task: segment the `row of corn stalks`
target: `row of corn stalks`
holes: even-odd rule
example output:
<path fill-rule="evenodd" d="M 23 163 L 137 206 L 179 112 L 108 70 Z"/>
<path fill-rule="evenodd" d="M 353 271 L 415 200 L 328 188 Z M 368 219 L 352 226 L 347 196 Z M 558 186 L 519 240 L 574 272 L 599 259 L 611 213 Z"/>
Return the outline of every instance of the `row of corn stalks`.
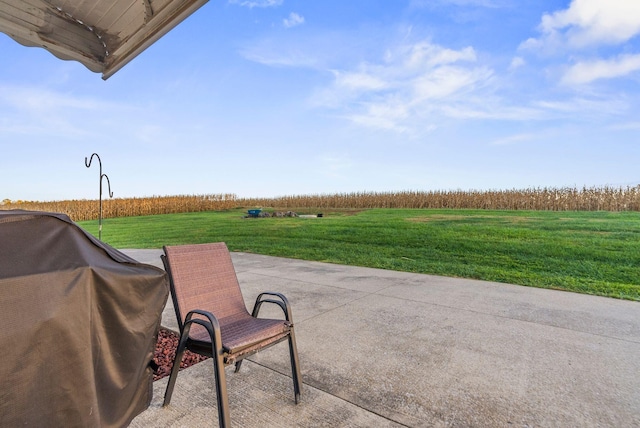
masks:
<path fill-rule="evenodd" d="M 135 198 L 120 198 L 103 200 L 103 218 L 107 218 L 177 213 L 225 210 L 244 207 L 271 207 L 281 209 L 358 209 L 381 208 L 410 208 L 520 210 L 587 211 L 640 211 L 640 185 L 633 187 L 538 188 L 482 191 L 478 190 L 374 192 L 361 192 L 330 194 L 287 196 L 271 198 L 238 198 L 233 194 L 162 196 Z M 0 205 L 0 209 L 19 209 L 65 213 L 75 221 L 91 220 L 99 218 L 99 205 L 97 200 L 73 200 L 46 202 L 13 201 L 6 200 Z"/>
<path fill-rule="evenodd" d="M 238 201 L 244 206 L 290 208 L 339 208 L 343 209 L 400 208 L 463 209 L 520 210 L 585 211 L 640 211 L 640 186 L 629 187 L 569 188 L 535 188 L 516 190 L 465 191 L 462 190 L 442 191 L 361 192 L 326 195 L 287 196 L 276 198 L 257 198 Z"/>
<path fill-rule="evenodd" d="M 216 195 L 197 195 L 159 196 L 136 198 L 125 198 L 103 199 L 102 204 L 102 218 L 108 218 L 138 216 L 192 212 L 215 211 L 231 209 L 237 207 L 235 194 L 218 194 Z M 5 200 L 0 209 L 18 209 L 65 213 L 74 221 L 94 220 L 99 218 L 99 200 L 70 200 L 47 202 L 37 202 L 25 201 L 9 202 Z"/>

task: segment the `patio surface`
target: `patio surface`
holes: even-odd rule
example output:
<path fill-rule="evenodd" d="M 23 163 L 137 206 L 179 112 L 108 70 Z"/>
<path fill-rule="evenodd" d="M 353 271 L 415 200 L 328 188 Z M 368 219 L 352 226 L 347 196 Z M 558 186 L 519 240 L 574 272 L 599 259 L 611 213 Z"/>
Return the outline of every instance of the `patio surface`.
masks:
<path fill-rule="evenodd" d="M 238 427 L 548 427 L 640 427 L 640 303 L 497 283 L 303 261 L 243 253 L 231 253 L 248 308 L 260 291 L 278 291 L 286 295 L 292 304 L 303 382 L 302 401 L 295 405 L 286 343 L 272 347 L 246 360 L 238 374 L 231 367 L 226 370 L 232 426 Z M 161 407 L 167 378 L 154 382 L 154 397 L 150 408 L 134 419 L 130 427 L 218 427 L 211 359 L 179 372 L 170 407 Z M 161 266 L 160 250 L 122 250 L 139 261 Z M 163 326 L 178 329 L 170 300 L 163 316 Z M 278 316 L 276 311 L 269 313 L 264 305 L 261 316 Z"/>

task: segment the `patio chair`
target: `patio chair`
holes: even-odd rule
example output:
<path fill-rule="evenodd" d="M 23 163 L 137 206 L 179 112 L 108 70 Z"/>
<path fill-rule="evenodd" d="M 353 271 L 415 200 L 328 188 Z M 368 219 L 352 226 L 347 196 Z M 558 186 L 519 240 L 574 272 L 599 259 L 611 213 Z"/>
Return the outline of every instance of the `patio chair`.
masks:
<path fill-rule="evenodd" d="M 281 293 L 265 292 L 258 295 L 251 315 L 247 310 L 229 252 L 225 243 L 163 246 L 164 253 L 161 257 L 170 279 L 171 294 L 180 330 L 180 340 L 165 394 L 163 407 L 169 404 L 178 373 L 181 360 L 185 349 L 212 357 L 214 365 L 216 394 L 220 427 L 230 426 L 230 420 L 224 367 L 235 363 L 235 372 L 239 371 L 243 359 L 258 351 L 288 339 L 295 398 L 295 403 L 299 403 L 301 392 L 301 379 L 291 309 L 286 298 Z M 284 320 L 257 318 L 262 303 L 274 303 L 284 311 Z"/>

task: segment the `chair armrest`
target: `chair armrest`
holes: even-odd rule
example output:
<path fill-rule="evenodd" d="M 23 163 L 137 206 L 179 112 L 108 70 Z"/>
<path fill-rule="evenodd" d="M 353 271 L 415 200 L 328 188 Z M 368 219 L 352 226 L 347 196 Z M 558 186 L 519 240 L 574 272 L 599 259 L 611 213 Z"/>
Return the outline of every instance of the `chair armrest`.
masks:
<path fill-rule="evenodd" d="M 206 318 L 209 322 L 214 330 L 220 330 L 219 322 L 215 316 L 211 312 L 197 309 L 196 309 L 189 312 L 186 316 L 184 321 L 184 325 L 191 322 L 195 322 L 195 320 L 191 321 L 194 314 L 200 315 Z"/>
<path fill-rule="evenodd" d="M 210 312 L 196 309 L 189 312 L 185 318 L 183 325 L 183 329 L 181 333 L 181 336 L 185 337 L 185 341 L 189 333 L 192 324 L 197 324 L 203 326 L 208 332 L 212 342 L 218 350 L 222 348 L 222 342 L 220 326 L 216 317 Z M 193 315 L 199 315 L 204 317 L 207 319 L 197 318 L 193 318 Z"/>
<path fill-rule="evenodd" d="M 283 310 L 286 320 L 292 323 L 292 315 L 291 308 L 287 299 L 283 294 L 274 292 L 264 292 L 260 294 L 256 299 L 252 313 L 252 317 L 257 317 L 262 303 L 272 303 L 277 305 Z M 263 298 L 263 296 L 272 296 L 278 298 L 279 300 Z"/>

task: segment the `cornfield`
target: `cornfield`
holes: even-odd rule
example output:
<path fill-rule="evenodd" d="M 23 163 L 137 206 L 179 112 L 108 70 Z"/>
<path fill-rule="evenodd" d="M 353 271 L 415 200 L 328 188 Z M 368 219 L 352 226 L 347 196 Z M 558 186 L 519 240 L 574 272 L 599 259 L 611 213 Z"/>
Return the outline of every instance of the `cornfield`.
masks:
<path fill-rule="evenodd" d="M 270 199 L 244 199 L 238 202 L 243 206 L 291 208 L 335 208 L 350 209 L 391 208 L 470 209 L 505 210 L 542 210 L 565 211 L 640 211 L 640 185 L 635 187 L 561 188 L 535 188 L 516 190 L 465 191 L 461 190 L 447 191 L 437 191 L 365 192 L 347 193 L 327 195 L 287 196 Z"/>
<path fill-rule="evenodd" d="M 189 212 L 216 211 L 236 208 L 235 195 L 227 194 L 219 194 L 217 195 L 193 195 L 171 196 L 158 196 L 139 198 L 126 198 L 104 199 L 102 203 L 102 218 L 108 218 L 138 216 Z M 74 221 L 94 220 L 99 218 L 99 200 L 71 200 L 47 202 L 30 202 L 26 201 L 10 202 L 5 200 L 0 207 L 0 209 L 18 209 L 65 213 Z"/>
<path fill-rule="evenodd" d="M 271 198 L 238 198 L 233 194 L 162 196 L 135 198 L 120 198 L 103 200 L 103 218 L 107 218 L 177 213 L 227 210 L 236 208 L 259 207 L 269 207 L 281 209 L 350 209 L 395 208 L 470 209 L 507 210 L 599 211 L 640 211 L 640 185 L 633 187 L 536 188 L 507 190 L 471 191 L 456 190 L 449 191 L 362 192 L 291 196 Z M 20 209 L 66 213 L 74 222 L 99 218 L 99 204 L 97 200 L 72 200 L 47 202 L 11 201 L 5 200 L 0 205 L 0 209 Z"/>

